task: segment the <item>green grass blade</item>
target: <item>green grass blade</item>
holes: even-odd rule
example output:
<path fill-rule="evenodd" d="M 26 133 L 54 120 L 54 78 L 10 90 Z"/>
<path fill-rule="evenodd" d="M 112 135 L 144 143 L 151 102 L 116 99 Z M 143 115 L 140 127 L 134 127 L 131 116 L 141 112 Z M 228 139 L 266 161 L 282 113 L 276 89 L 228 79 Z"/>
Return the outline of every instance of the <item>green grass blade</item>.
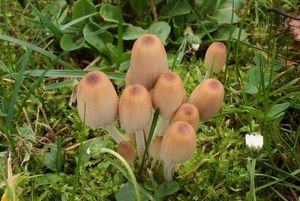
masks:
<path fill-rule="evenodd" d="M 42 23 L 44 25 L 50 30 L 55 37 L 59 39 L 63 36 L 63 32 L 60 30 L 58 26 L 54 25 L 51 21 L 52 20 L 50 20 L 39 11 L 38 8 L 31 4 L 30 4 L 34 12 L 40 19 L 40 20 Z"/>
<path fill-rule="evenodd" d="M 67 63 L 60 58 L 55 55 L 52 53 L 39 47 L 21 40 L 8 36 L 0 34 L 0 40 L 2 40 L 17 44 L 18 45 L 23 46 L 27 48 L 35 51 L 48 57 L 52 59 L 56 62 L 70 69 L 76 69 L 73 66 Z"/>
<path fill-rule="evenodd" d="M 63 32 L 64 31 L 74 25 L 88 18 L 96 15 L 100 13 L 96 12 L 85 16 L 83 16 L 81 17 L 69 22 L 66 24 L 61 26 L 60 28 Z"/>

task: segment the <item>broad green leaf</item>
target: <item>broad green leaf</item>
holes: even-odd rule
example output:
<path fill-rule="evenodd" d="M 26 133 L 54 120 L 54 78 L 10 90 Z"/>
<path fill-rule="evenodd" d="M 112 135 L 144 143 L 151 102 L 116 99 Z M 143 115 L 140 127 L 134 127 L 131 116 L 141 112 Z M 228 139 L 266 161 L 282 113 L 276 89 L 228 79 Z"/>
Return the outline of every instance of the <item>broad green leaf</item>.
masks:
<path fill-rule="evenodd" d="M 61 48 L 65 50 L 66 51 L 71 51 L 76 50 L 80 48 L 84 45 L 85 39 L 80 37 L 81 38 L 77 39 L 78 37 L 76 35 L 68 34 L 64 34 L 60 41 L 60 44 Z"/>
<path fill-rule="evenodd" d="M 157 198 L 162 198 L 169 195 L 176 193 L 180 188 L 179 183 L 173 180 L 171 181 L 166 181 L 160 185 L 156 191 L 155 190 L 155 195 L 153 195 Z"/>
<path fill-rule="evenodd" d="M 243 89 L 244 91 L 245 92 L 249 94 L 253 94 L 253 95 L 257 93 L 258 92 L 258 88 L 252 83 L 250 82 L 246 84 Z"/>
<path fill-rule="evenodd" d="M 152 34 L 154 34 L 160 37 L 162 41 L 165 41 L 168 37 L 170 33 L 171 29 L 170 25 L 167 23 L 163 21 L 161 21 L 159 22 L 154 23 L 148 28 L 148 32 Z"/>
<path fill-rule="evenodd" d="M 231 38 L 238 40 L 239 32 L 239 28 L 235 27 L 231 25 L 225 25 L 220 27 L 216 30 L 216 31 L 212 33 L 212 37 L 216 40 L 223 41 L 227 41 L 232 33 Z M 241 34 L 239 40 L 241 41 L 246 39 L 247 37 L 247 35 L 244 29 L 242 29 Z"/>
<path fill-rule="evenodd" d="M 199 12 L 198 13 L 203 17 L 215 11 L 216 8 L 217 10 L 216 6 L 219 1 L 220 0 L 195 0 L 195 4 L 196 8 Z"/>
<path fill-rule="evenodd" d="M 105 51 L 106 47 L 106 43 L 112 43 L 113 41 L 113 35 L 109 32 L 108 31 L 103 29 L 95 23 L 93 22 L 91 22 L 85 26 L 83 30 L 83 34 L 86 41 L 100 52 L 102 53 Z"/>
<path fill-rule="evenodd" d="M 56 183 L 61 182 L 63 179 L 62 173 L 44 173 L 39 175 L 38 175 L 34 177 L 33 176 L 34 181 L 34 185 L 36 186 L 45 185 L 52 185 Z"/>
<path fill-rule="evenodd" d="M 271 120 L 277 117 L 278 116 L 280 116 L 280 114 L 286 111 L 290 105 L 290 103 L 289 102 L 285 102 L 287 103 L 277 104 L 272 106 L 268 112 L 267 115 L 268 120 Z"/>
<path fill-rule="evenodd" d="M 32 142 L 36 142 L 35 136 L 30 125 L 24 125 L 21 127 L 17 127 L 18 133 L 19 135 L 25 139 L 30 141 Z"/>
<path fill-rule="evenodd" d="M 122 185 L 121 186 L 121 187 L 117 193 L 116 194 L 116 200 L 119 201 L 136 201 L 136 195 L 133 184 L 129 183 L 127 183 Z M 141 193 L 141 200 L 144 201 L 148 201 L 147 197 L 145 197 L 145 195 Z"/>
<path fill-rule="evenodd" d="M 93 3 L 89 0 L 79 0 L 75 2 L 72 11 L 72 19 L 74 20 L 82 17 L 85 16 L 92 14 L 96 12 L 96 8 Z M 79 25 L 84 26 L 86 22 L 87 23 L 88 23 L 88 19 L 86 19 L 81 22 L 79 22 Z"/>
<path fill-rule="evenodd" d="M 238 10 L 242 8 L 244 5 L 246 1 L 244 0 L 226 0 L 221 6 L 221 8 L 228 8 L 232 9 L 234 5 L 234 10 Z"/>
<path fill-rule="evenodd" d="M 215 23 L 211 21 L 202 21 L 202 27 L 201 25 L 197 25 L 199 28 L 196 30 L 195 35 L 197 35 L 201 40 L 206 34 L 207 36 L 207 32 L 210 33 L 218 29 L 218 25 Z"/>
<path fill-rule="evenodd" d="M 148 0 L 131 0 L 129 1 L 132 8 L 135 12 L 135 13 L 139 14 L 145 11 L 148 7 Z"/>
<path fill-rule="evenodd" d="M 57 154 L 58 156 L 57 149 L 57 145 L 55 144 L 51 144 L 50 151 L 51 152 L 46 152 L 44 155 L 44 165 L 48 166 L 46 167 L 53 171 L 58 171 L 57 164 Z M 60 155 L 63 155 L 63 152 L 61 152 Z"/>
<path fill-rule="evenodd" d="M 108 43 L 107 46 L 107 53 L 109 54 L 110 60 L 119 65 L 125 61 L 130 59 L 130 54 L 127 52 L 124 53 L 120 52 L 119 51 L 117 47 L 110 43 Z"/>
<path fill-rule="evenodd" d="M 121 8 L 120 7 L 109 4 L 105 4 L 101 7 L 100 12 L 100 16 L 106 21 L 115 23 L 119 23 L 119 21 L 123 21 L 123 17 Z"/>
<path fill-rule="evenodd" d="M 159 17 L 164 18 L 169 18 L 175 16 L 182 15 L 190 13 L 190 9 L 188 5 L 182 1 L 170 1 L 170 3 L 163 5 L 159 13 Z"/>
<path fill-rule="evenodd" d="M 220 9 L 215 12 L 213 16 L 209 17 L 217 21 L 219 25 L 226 24 L 232 24 L 236 23 L 240 21 L 239 17 L 231 10 L 233 9 L 229 9 L 228 8 L 224 9 Z"/>
<path fill-rule="evenodd" d="M 147 30 L 145 30 L 140 27 L 129 25 L 125 30 L 123 34 L 123 40 L 134 40 L 141 36 L 142 35 L 147 33 Z"/>

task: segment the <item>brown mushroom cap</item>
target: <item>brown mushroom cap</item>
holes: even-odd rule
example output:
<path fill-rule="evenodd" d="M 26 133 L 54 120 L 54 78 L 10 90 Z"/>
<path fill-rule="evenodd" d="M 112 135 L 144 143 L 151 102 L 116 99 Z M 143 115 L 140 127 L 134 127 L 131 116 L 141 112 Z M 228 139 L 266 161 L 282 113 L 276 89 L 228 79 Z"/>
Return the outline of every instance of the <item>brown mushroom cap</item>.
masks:
<path fill-rule="evenodd" d="M 153 87 L 160 74 L 168 70 L 168 61 L 166 52 L 163 44 L 159 37 L 151 34 L 147 34 L 138 38 L 133 45 L 130 63 L 131 75 L 129 80 L 128 78 L 128 84 L 140 84 L 146 87 L 150 91 Z"/>
<path fill-rule="evenodd" d="M 184 103 L 179 107 L 174 116 L 172 121 L 173 123 L 177 121 L 184 121 L 188 123 L 189 123 L 196 131 L 199 120 L 199 112 L 197 108 L 193 105 L 188 103 Z"/>
<path fill-rule="evenodd" d="M 153 89 L 152 96 L 152 98 L 153 104 L 155 108 L 159 108 L 160 112 L 160 114 L 164 117 L 171 118 L 174 113 L 182 103 L 184 101 L 185 95 L 185 90 L 181 79 L 177 73 L 173 72 L 164 72 L 166 73 L 161 74 L 158 79 Z"/>
<path fill-rule="evenodd" d="M 112 123 L 117 119 L 118 113 L 118 96 L 115 90 L 113 85 L 107 76 L 103 73 L 99 71 L 94 71 L 85 75 L 81 80 L 79 84 L 77 95 L 77 107 L 79 115 L 82 121 L 84 121 L 87 125 L 93 129 L 99 128 Z"/>
<path fill-rule="evenodd" d="M 157 160 L 160 160 L 160 149 L 162 140 L 162 136 L 158 136 L 160 137 L 156 137 L 151 143 L 149 147 L 149 155 L 153 158 Z"/>
<path fill-rule="evenodd" d="M 123 141 L 119 143 L 118 142 L 117 151 L 130 165 L 133 165 L 134 161 L 136 158 L 136 153 L 134 149 L 130 143 L 126 141 Z"/>
<path fill-rule="evenodd" d="M 137 131 L 141 130 L 146 127 L 149 123 L 151 119 L 152 115 L 152 104 L 150 95 L 146 88 L 141 85 L 136 84 L 134 85 L 130 85 L 124 89 L 124 90 L 120 98 L 119 109 L 119 117 L 122 129 L 123 128 L 128 133 Z"/>
<path fill-rule="evenodd" d="M 224 88 L 222 84 L 222 83 L 217 80 L 213 79 L 208 79 L 206 80 L 205 80 L 197 86 L 191 94 L 189 98 L 188 102 L 196 106 L 199 112 L 200 120 L 203 121 L 209 120 L 211 118 L 218 112 L 220 111 L 223 102 L 224 96 Z"/>
<path fill-rule="evenodd" d="M 163 137 L 161 144 L 160 157 L 166 164 L 183 163 L 189 159 L 192 155 L 196 149 L 196 136 L 195 131 L 191 125 L 183 121 L 177 121 L 170 125 L 170 126 L 166 131 Z"/>
<path fill-rule="evenodd" d="M 227 50 L 226 46 L 221 42 L 213 42 L 208 48 L 206 52 L 204 61 L 205 65 L 205 67 L 208 71 L 212 71 L 211 70 L 216 73 L 219 73 L 222 69 L 224 66 L 226 62 Z"/>

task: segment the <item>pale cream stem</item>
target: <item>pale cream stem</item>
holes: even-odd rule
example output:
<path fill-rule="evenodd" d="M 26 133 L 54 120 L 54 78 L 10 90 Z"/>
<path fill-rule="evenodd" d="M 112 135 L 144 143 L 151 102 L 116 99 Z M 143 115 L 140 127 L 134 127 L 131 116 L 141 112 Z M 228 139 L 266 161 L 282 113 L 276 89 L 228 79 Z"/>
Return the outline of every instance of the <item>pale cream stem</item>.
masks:
<path fill-rule="evenodd" d="M 142 159 L 145 149 L 145 139 L 144 135 L 143 130 L 138 130 L 140 131 L 136 131 L 135 134 L 136 138 L 136 142 L 137 154 L 140 159 Z"/>
<path fill-rule="evenodd" d="M 123 136 L 115 126 L 114 123 L 110 124 L 105 126 L 106 129 L 114 140 L 115 140 L 116 143 L 119 143 L 123 141 L 129 141 L 124 137 L 126 136 Z"/>

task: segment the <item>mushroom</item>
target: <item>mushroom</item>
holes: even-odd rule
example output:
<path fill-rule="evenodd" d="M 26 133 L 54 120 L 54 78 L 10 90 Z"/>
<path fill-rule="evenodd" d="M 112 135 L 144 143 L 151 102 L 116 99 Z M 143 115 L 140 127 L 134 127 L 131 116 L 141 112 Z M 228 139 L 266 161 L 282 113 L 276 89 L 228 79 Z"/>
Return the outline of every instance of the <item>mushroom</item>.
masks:
<path fill-rule="evenodd" d="M 160 137 L 156 137 L 151 143 L 149 147 L 149 155 L 153 158 L 150 169 L 152 169 L 155 165 L 158 160 L 160 160 L 160 150 L 162 138 L 162 136 L 158 136 Z"/>
<path fill-rule="evenodd" d="M 128 84 L 140 84 L 146 87 L 150 91 L 154 86 L 156 81 L 161 73 L 168 71 L 168 61 L 166 52 L 163 43 L 159 37 L 151 34 L 147 34 L 138 38 L 135 42 L 133 46 L 132 51 L 130 62 L 130 75 L 128 78 Z"/>
<path fill-rule="evenodd" d="M 200 119 L 201 121 L 205 121 L 211 119 L 216 113 L 220 111 L 223 102 L 224 96 L 224 88 L 220 81 L 213 79 L 209 79 L 205 80 L 197 86 L 191 94 L 189 98 L 188 103 L 190 103 L 196 106 L 199 112 Z"/>
<path fill-rule="evenodd" d="M 197 108 L 193 105 L 188 103 L 185 103 L 181 105 L 176 112 L 172 120 L 172 123 L 178 121 L 184 121 L 188 123 L 189 123 L 196 131 L 199 120 L 199 112 Z"/>
<path fill-rule="evenodd" d="M 108 130 L 114 140 L 118 143 L 122 141 L 126 141 L 125 137 L 119 133 L 119 131 L 115 128 L 114 123 L 117 119 L 118 115 L 118 96 L 115 90 L 113 85 L 107 76 L 103 73 L 99 71 L 94 71 L 85 75 L 80 81 L 77 94 L 77 105 L 78 113 L 82 121 L 88 126 L 93 129 L 104 127 Z"/>
<path fill-rule="evenodd" d="M 192 155 L 196 149 L 196 136 L 195 131 L 191 125 L 183 121 L 179 121 L 172 123 L 165 133 L 162 140 L 161 144 L 160 157 L 164 164 L 164 176 L 165 180 L 171 180 L 173 176 L 173 172 L 175 168 L 178 163 L 183 163 L 189 159 Z"/>
<path fill-rule="evenodd" d="M 158 134 L 161 135 L 163 134 L 165 130 L 169 125 L 169 123 L 174 113 L 183 102 L 185 97 L 185 90 L 181 79 L 177 73 L 173 72 L 166 72 L 162 74 L 161 74 L 154 87 L 152 93 L 152 99 L 154 107 L 154 108 L 158 108 L 162 118 L 161 117 L 161 122 L 158 129 Z"/>
<path fill-rule="evenodd" d="M 205 55 L 204 64 L 207 71 L 206 70 L 206 74 L 205 79 L 210 78 L 212 74 L 212 72 L 217 73 L 219 73 L 222 69 L 224 66 L 226 62 L 227 50 L 226 46 L 221 42 L 213 42 L 208 48 Z"/>
<path fill-rule="evenodd" d="M 150 94 L 144 86 L 137 84 L 133 85 L 130 85 L 125 88 L 120 98 L 119 109 L 119 116 L 121 127 L 128 133 L 134 132 L 136 137 L 137 153 L 138 157 L 141 158 L 143 154 L 145 147 L 145 142 L 143 130 L 149 123 L 151 119 L 152 113 L 152 104 Z"/>
<path fill-rule="evenodd" d="M 136 153 L 134 149 L 130 143 L 126 141 L 121 141 L 123 142 L 118 143 L 117 150 L 118 153 L 126 160 L 129 165 L 133 167 L 135 159 L 136 159 Z"/>

